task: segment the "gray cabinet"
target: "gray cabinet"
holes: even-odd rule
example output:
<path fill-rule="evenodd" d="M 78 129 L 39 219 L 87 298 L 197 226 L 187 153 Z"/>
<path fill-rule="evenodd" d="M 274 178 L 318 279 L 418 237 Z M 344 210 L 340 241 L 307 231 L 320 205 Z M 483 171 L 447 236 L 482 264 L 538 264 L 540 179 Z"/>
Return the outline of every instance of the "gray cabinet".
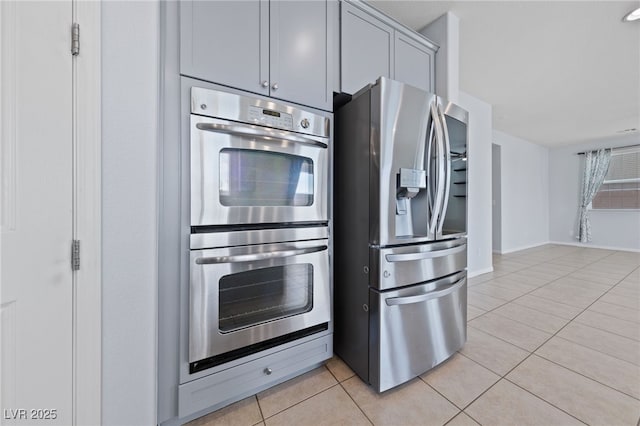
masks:
<path fill-rule="evenodd" d="M 358 1 L 348 2 L 342 1 L 341 8 L 341 91 L 351 95 L 366 85 L 374 82 L 380 76 L 388 77 L 434 93 L 435 57 L 437 46 L 422 36 L 403 26 L 365 3 Z"/>
<path fill-rule="evenodd" d="M 327 110 L 332 110 L 332 91 L 328 80 L 327 5 L 326 1 L 270 1 L 270 72 L 271 96 L 290 101 Z"/>
<path fill-rule="evenodd" d="M 332 109 L 332 96 L 330 82 L 328 78 L 327 1 L 301 2 L 253 0 L 249 1 L 180 1 L 180 74 L 326 110 Z"/>
<path fill-rule="evenodd" d="M 180 1 L 180 74 L 247 90 L 269 96 L 269 5 L 268 0 L 231 2 L 227 1 Z"/>
<path fill-rule="evenodd" d="M 394 32 L 393 28 L 358 8 L 348 3 L 341 3 L 341 91 L 346 93 L 353 94 L 366 85 L 375 82 L 378 77 L 383 76 L 392 78 L 392 61 L 394 45 Z"/>
<path fill-rule="evenodd" d="M 396 30 L 395 35 L 395 54 L 394 67 L 395 75 L 394 79 L 414 86 L 433 93 L 435 89 L 434 72 L 434 60 L 435 56 L 434 52 L 430 47 L 419 41 L 413 36 Z"/>

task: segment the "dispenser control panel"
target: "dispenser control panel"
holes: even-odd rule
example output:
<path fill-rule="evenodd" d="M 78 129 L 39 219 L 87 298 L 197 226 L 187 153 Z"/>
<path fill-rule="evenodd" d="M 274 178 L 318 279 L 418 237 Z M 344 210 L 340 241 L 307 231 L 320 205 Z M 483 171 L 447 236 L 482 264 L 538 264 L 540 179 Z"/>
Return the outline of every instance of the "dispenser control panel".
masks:
<path fill-rule="evenodd" d="M 405 188 L 426 188 L 426 171 L 417 169 L 400 168 L 400 187 Z"/>

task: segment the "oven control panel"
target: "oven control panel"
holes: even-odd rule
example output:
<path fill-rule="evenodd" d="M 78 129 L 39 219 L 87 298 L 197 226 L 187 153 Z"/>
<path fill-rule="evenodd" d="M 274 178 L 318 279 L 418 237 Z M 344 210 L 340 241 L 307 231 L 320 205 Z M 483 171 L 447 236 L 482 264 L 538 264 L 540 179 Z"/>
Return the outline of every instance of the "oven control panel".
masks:
<path fill-rule="evenodd" d="M 191 113 L 197 115 L 240 123 L 260 125 L 269 128 L 280 129 L 323 138 L 330 138 L 330 114 L 323 112 L 306 110 L 289 104 L 277 102 L 272 99 L 261 97 L 257 98 L 234 92 L 208 89 L 195 86 L 190 88 L 191 94 Z"/>
<path fill-rule="evenodd" d="M 249 119 L 258 123 L 264 126 L 281 128 L 291 130 L 293 130 L 293 122 L 292 115 L 290 114 L 278 111 L 266 109 L 255 106 L 250 106 L 249 108 L 248 115 Z"/>

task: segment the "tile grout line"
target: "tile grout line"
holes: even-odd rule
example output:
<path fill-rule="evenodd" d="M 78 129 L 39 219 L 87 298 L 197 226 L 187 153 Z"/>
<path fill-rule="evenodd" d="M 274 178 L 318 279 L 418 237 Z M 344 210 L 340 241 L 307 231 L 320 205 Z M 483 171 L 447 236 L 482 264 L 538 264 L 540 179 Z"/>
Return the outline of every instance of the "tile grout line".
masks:
<path fill-rule="evenodd" d="M 583 424 L 588 425 L 587 422 L 580 419 L 572 414 L 557 406 L 551 402 L 546 400 L 541 396 L 536 394 L 514 382 L 505 376 L 503 379 L 508 382 L 533 396 L 549 405 L 563 412 Z M 533 355 L 535 354 L 530 354 Z"/>
<path fill-rule="evenodd" d="M 470 414 L 465 410 L 468 408 L 490 390 L 498 384 L 501 380 L 505 380 L 515 385 L 530 394 L 536 398 L 553 407 L 559 410 L 572 417 L 581 423 L 587 424 L 561 408 L 545 400 L 539 396 L 531 392 L 512 382 L 506 376 L 518 366 L 532 355 L 535 355 L 531 352 L 526 358 L 512 369 L 503 375 L 501 375 L 489 369 L 478 362 L 470 358 L 465 356 L 465 358 L 469 359 L 482 367 L 487 369 L 495 374 L 499 376 L 499 379 L 466 405 L 462 410 L 463 413 L 467 415 L 475 421 L 480 424 L 482 424 Z"/>
<path fill-rule="evenodd" d="M 367 415 L 363 409 L 355 400 L 352 396 L 343 385 L 343 382 L 339 382 L 338 385 L 340 385 L 342 389 L 348 396 L 364 416 L 371 424 L 372 426 L 375 425 L 373 421 Z M 355 375 L 360 380 L 359 376 Z M 370 386 L 366 383 L 365 384 L 366 386 Z M 350 379 L 352 378 L 350 378 L 345 380 L 345 381 Z"/>
<path fill-rule="evenodd" d="M 533 395 L 537 398 L 554 407 L 564 412 L 574 418 L 574 416 L 553 404 L 545 400 L 539 396 L 525 389 L 508 379 L 506 376 L 516 369 L 533 355 L 540 357 L 540 356 L 534 353 L 543 346 L 550 340 L 555 337 L 563 338 L 556 335 L 559 333 L 570 324 L 580 315 L 621 282 L 630 276 L 637 268 L 636 268 L 628 273 L 625 277 L 621 279 L 608 290 L 599 297 L 593 302 L 581 311 L 571 319 L 566 324 L 550 337 L 532 351 L 521 361 L 503 375 L 502 374 L 501 379 L 504 379 Z M 497 384 L 501 380 L 499 380 L 491 386 L 482 393 L 472 401 L 468 405 L 463 408 L 465 414 L 469 415 L 465 410 L 472 404 Z M 591 378 L 587 377 L 564 366 L 561 367 L 573 372 L 595 382 L 603 385 L 612 389 L 611 387 L 601 383 Z M 499 337 L 485 331 L 479 330 L 491 336 L 507 343 L 511 345 L 519 348 L 518 346 Z M 561 276 L 554 280 L 550 282 L 539 287 L 540 288 L 544 287 L 572 273 L 573 271 L 565 275 Z M 604 259 L 616 253 L 612 253 L 598 260 Z M 627 394 L 616 389 L 614 390 L 623 394 L 627 396 Z M 470 358 L 473 361 L 486 368 L 488 368 L 474 360 Z M 595 350 L 595 349 L 585 347 L 584 345 L 577 345 L 584 347 L 588 349 Z M 490 311 L 484 313 L 491 312 L 500 307 L 496 307 Z M 515 300 L 528 294 L 527 293 L 515 299 Z M 576 418 L 579 421 L 583 423 L 581 420 Z M 488 369 L 492 372 L 494 370 Z M 596 352 L 602 352 L 596 350 Z M 620 358 L 614 357 L 612 357 L 618 359 Z M 639 421 L 639 426 L 640 426 L 640 419 Z M 479 317 L 483 315 L 482 313 Z M 554 363 L 558 365 L 560 364 Z M 525 351 L 529 352 L 528 350 Z"/>
<path fill-rule="evenodd" d="M 333 372 L 327 367 L 327 368 L 331 373 L 334 377 L 339 385 L 341 386 L 343 390 L 349 397 L 360 411 L 365 417 L 372 425 L 374 424 L 369 418 L 364 411 L 360 406 L 350 394 L 342 384 L 343 382 L 348 380 L 357 375 L 354 371 L 353 375 L 341 381 L 337 378 Z"/>
<path fill-rule="evenodd" d="M 564 329 L 576 319 L 576 318 L 587 310 L 594 304 L 604 296 L 622 281 L 628 277 L 633 271 L 629 273 L 617 283 L 613 285 L 610 289 L 606 291 L 600 296 L 590 304 L 572 318 L 563 326 L 559 330 L 554 333 L 547 333 L 553 335 L 538 346 L 532 351 L 525 348 L 523 348 L 505 340 L 504 339 L 489 332 L 476 328 L 471 325 L 471 327 L 476 329 L 502 341 L 516 347 L 531 353 L 532 354 L 539 349 Z M 579 345 L 595 351 L 603 354 L 611 356 L 622 361 L 626 361 L 609 354 L 606 354 L 593 348 L 589 348 L 583 345 L 577 344 L 579 343 L 571 342 Z M 538 288 L 542 288 L 570 274 L 571 272 L 568 274 L 560 277 L 548 283 L 543 285 Z M 526 360 L 530 357 L 528 356 L 510 370 L 507 374 L 508 374 L 516 368 Z M 497 309 L 502 305 L 497 307 L 480 315 L 474 319 L 478 318 L 489 312 L 492 312 Z M 530 294 L 532 292 L 529 292 L 513 300 L 514 301 L 520 298 Z M 603 259 L 613 254 L 613 253 L 609 255 L 604 257 Z M 545 300 L 555 301 L 550 299 Z M 531 290 L 534 291 L 536 290 Z M 535 296 L 538 297 L 540 296 Z M 509 303 L 511 302 L 506 302 Z M 567 305 L 570 306 L 572 305 Z M 578 307 L 573 307 L 576 308 Z M 557 336 L 560 337 L 562 336 Z"/>
<path fill-rule="evenodd" d="M 455 414 L 442 425 L 444 426 L 452 421 L 455 417 L 461 413 L 463 409 L 461 408 L 456 404 L 439 391 L 439 390 L 432 386 L 420 375 L 421 376 L 417 376 L 417 378 L 443 398 L 455 407 L 458 411 L 459 412 Z M 451 356 L 454 357 L 455 353 Z"/>
<path fill-rule="evenodd" d="M 306 401 L 327 391 L 339 385 L 339 383 L 336 383 L 306 398 L 291 405 L 286 408 L 279 411 L 262 420 L 266 423 L 266 420 L 271 419 L 280 414 L 296 406 L 301 404 Z M 282 382 L 285 383 L 287 382 Z"/>
<path fill-rule="evenodd" d="M 333 376 L 336 381 L 336 383 L 309 396 L 271 415 L 265 418 L 263 414 L 261 408 L 261 413 L 263 417 L 263 422 L 266 422 L 267 419 L 270 419 L 283 412 L 308 400 L 329 390 L 333 388 L 340 383 L 331 372 L 327 366 L 323 364 L 323 367 Z M 301 376 L 298 376 L 281 383 L 282 384 Z M 260 407 L 259 400 L 257 397 L 258 394 L 255 394 L 255 396 L 258 401 L 259 408 Z M 315 370 L 310 370 L 313 371 Z"/>
<path fill-rule="evenodd" d="M 535 348 L 532 352 L 525 348 L 523 348 L 498 336 L 493 335 L 487 331 L 471 326 L 470 327 L 493 337 L 519 349 L 529 352 L 531 353 L 517 364 L 503 376 L 503 378 L 517 368 L 533 355 L 537 356 L 555 364 L 574 373 L 614 390 L 630 397 L 634 399 L 638 399 L 633 396 L 628 394 L 605 383 L 603 383 L 591 377 L 585 376 L 585 375 L 566 366 L 557 363 L 540 355 L 535 353 L 539 349 L 555 337 L 566 341 L 601 354 L 635 366 L 640 367 L 638 365 L 618 357 L 581 344 L 557 335 L 569 325 L 576 320 L 577 317 L 581 315 L 586 311 L 602 297 L 608 292 L 614 288 L 617 284 L 616 284 L 604 293 L 590 305 L 585 308 L 570 320 L 554 334 Z M 578 324 L 611 334 L 617 336 L 636 341 L 627 337 L 612 333 L 606 330 L 601 330 L 597 328 L 578 322 Z M 466 356 L 464 356 L 493 372 L 499 374 L 475 360 Z M 477 317 L 477 318 L 483 315 L 483 314 Z M 465 354 L 459 353 L 463 355 Z"/>
<path fill-rule="evenodd" d="M 502 304 L 492 309 L 488 310 L 481 314 L 476 317 L 474 317 L 472 321 L 476 319 L 481 317 L 487 313 L 492 312 L 505 305 L 513 302 L 517 304 L 517 300 L 525 296 L 529 295 L 544 299 L 549 300 L 540 296 L 537 296 L 530 294 L 557 281 L 576 271 L 573 271 L 566 274 L 567 275 L 562 275 L 546 283 L 539 286 L 532 290 Z M 580 313 L 568 320 L 570 322 L 574 320 Z M 566 306 L 575 308 L 580 309 L 577 307 L 573 306 L 563 303 Z M 497 335 L 493 337 L 499 338 Z M 562 303 L 559 302 L 553 301 L 557 303 Z M 508 343 L 512 344 L 514 343 L 508 342 Z M 492 335 L 491 333 L 486 333 Z M 542 312 L 540 313 L 547 314 Z"/>
<path fill-rule="evenodd" d="M 587 379 L 600 384 L 601 385 L 611 389 L 617 392 L 625 395 L 639 402 L 640 402 L 640 398 L 636 397 L 625 392 L 615 388 L 610 385 L 601 382 L 593 378 L 587 376 L 580 372 L 576 371 L 571 368 L 561 364 L 553 360 L 547 358 L 543 355 L 535 353 L 531 353 L 534 355 L 556 365 L 570 371 Z M 592 349 L 582 345 L 572 342 L 559 336 L 556 337 L 566 341 L 588 349 Z M 639 369 L 640 367 L 636 365 Z M 621 360 L 625 362 L 627 361 Z"/>
<path fill-rule="evenodd" d="M 260 401 L 258 397 L 258 393 L 257 392 L 254 396 L 256 400 L 260 413 L 262 419 L 262 423 L 263 421 L 266 425 L 266 420 L 260 404 Z"/>
<path fill-rule="evenodd" d="M 492 312 L 505 305 L 509 303 L 513 302 L 517 304 L 517 300 L 525 296 L 529 295 L 559 303 L 566 305 L 573 308 L 580 309 L 579 307 L 574 306 L 570 305 L 540 296 L 536 296 L 531 294 L 539 289 L 543 288 L 561 279 L 566 277 L 580 269 L 576 269 L 576 270 L 569 272 L 554 279 L 533 289 L 532 290 L 502 304 L 492 309 L 488 310 L 481 314 L 476 317 L 474 317 L 472 321 L 476 319 L 481 317 L 487 313 Z M 562 330 L 568 324 L 576 319 L 576 317 L 580 315 L 591 306 L 607 293 L 630 275 L 636 268 L 630 272 L 613 285 L 600 296 L 585 308 L 576 315 L 570 319 L 569 319 L 567 324 L 561 328 L 558 332 Z M 612 253 L 608 255 L 603 257 L 600 260 L 604 259 L 616 253 Z M 547 262 L 542 262 L 536 265 L 541 265 Z M 486 333 L 498 338 L 500 338 L 490 333 Z M 539 311 L 544 314 L 547 313 Z M 505 275 L 511 275 L 510 273 Z M 508 342 L 508 343 L 512 344 L 514 343 Z M 501 339 L 502 340 L 506 342 L 505 340 Z"/>

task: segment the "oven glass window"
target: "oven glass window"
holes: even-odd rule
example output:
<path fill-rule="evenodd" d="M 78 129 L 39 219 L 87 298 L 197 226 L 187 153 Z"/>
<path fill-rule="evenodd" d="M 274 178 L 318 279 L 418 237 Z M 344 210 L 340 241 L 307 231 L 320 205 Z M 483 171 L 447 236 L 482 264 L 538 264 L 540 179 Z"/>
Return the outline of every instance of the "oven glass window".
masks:
<path fill-rule="evenodd" d="M 220 177 L 220 203 L 225 206 L 309 206 L 313 204 L 314 195 L 313 190 L 314 176 L 313 163 L 311 159 L 294 155 L 265 151 L 227 148 L 221 150 L 219 167 Z"/>
<path fill-rule="evenodd" d="M 313 307 L 313 264 L 292 264 L 240 272 L 222 277 L 219 282 L 219 328 L 221 332 L 227 332 L 290 316 L 310 312 Z"/>

